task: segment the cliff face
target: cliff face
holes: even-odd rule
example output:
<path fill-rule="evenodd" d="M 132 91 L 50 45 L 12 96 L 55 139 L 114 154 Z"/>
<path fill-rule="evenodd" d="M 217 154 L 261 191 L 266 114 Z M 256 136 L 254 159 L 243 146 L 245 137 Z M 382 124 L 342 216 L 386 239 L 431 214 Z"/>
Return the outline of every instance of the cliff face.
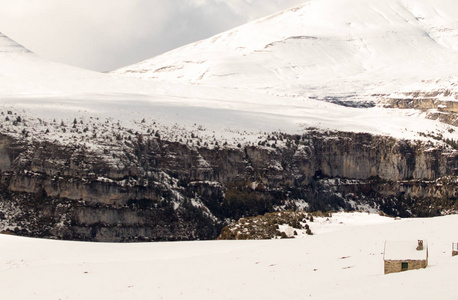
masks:
<path fill-rule="evenodd" d="M 438 120 L 441 122 L 455 126 L 458 126 L 458 101 L 452 100 L 441 100 L 435 98 L 440 92 L 423 94 L 416 92 L 418 93 L 406 94 L 408 98 L 396 99 L 388 99 L 385 105 L 386 107 L 402 109 L 413 109 L 420 110 L 426 113 L 426 117 L 433 120 Z M 448 90 L 444 90 L 441 94 L 446 96 L 450 96 Z"/>
<path fill-rule="evenodd" d="M 432 215 L 454 209 L 457 196 L 458 152 L 449 148 L 367 134 L 338 132 L 326 133 L 312 131 L 302 136 L 277 134 L 268 141 L 255 146 L 225 147 L 197 147 L 175 142 L 169 142 L 156 136 L 138 136 L 137 140 L 112 151 L 96 152 L 78 144 L 63 146 L 48 142 L 21 142 L 5 135 L 0 136 L 1 191 L 0 196 L 0 230 L 26 235 L 70 239 L 104 241 L 178 240 L 215 238 L 227 222 L 241 217 L 266 213 L 276 208 L 304 206 L 311 210 L 350 209 L 371 206 L 394 215 L 411 216 Z"/>

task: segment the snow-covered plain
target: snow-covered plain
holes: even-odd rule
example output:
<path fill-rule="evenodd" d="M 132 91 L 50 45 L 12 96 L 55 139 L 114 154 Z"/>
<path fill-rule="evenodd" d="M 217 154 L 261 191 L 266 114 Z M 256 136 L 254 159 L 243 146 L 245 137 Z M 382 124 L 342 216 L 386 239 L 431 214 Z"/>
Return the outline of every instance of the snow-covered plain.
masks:
<path fill-rule="evenodd" d="M 451 243 L 457 241 L 458 231 L 456 227 L 458 216 L 450 216 L 422 219 L 405 219 L 399 220 L 366 213 L 336 213 L 330 218 L 315 218 L 315 222 L 309 223 L 314 235 L 285 240 L 241 241 L 210 241 L 122 244 L 87 243 L 33 239 L 0 234 L 0 287 L 2 298 L 8 299 L 343 299 L 457 299 L 456 271 L 458 267 L 458 257 L 451 257 Z M 429 266 L 425 269 L 387 275 L 383 274 L 383 254 L 385 241 L 414 241 L 418 239 L 427 239 L 429 248 Z"/>

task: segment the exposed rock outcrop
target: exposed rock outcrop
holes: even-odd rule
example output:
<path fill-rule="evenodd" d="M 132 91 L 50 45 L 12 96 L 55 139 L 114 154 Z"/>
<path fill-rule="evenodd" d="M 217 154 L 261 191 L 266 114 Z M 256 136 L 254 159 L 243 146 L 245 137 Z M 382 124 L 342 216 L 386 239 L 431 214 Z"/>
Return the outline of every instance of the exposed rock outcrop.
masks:
<path fill-rule="evenodd" d="M 164 140 L 157 136 L 143 136 L 110 152 L 98 153 L 78 144 L 63 146 L 55 143 L 19 141 L 5 135 L 0 136 L 1 191 L 0 198 L 0 229 L 26 235 L 67 239 L 112 241 L 211 239 L 217 236 L 221 228 L 231 220 L 261 214 L 282 208 L 302 206 L 310 210 L 353 209 L 364 206 L 372 206 L 394 215 L 411 216 L 433 215 L 456 208 L 455 202 L 457 198 L 458 152 L 449 147 L 360 133 L 310 131 L 302 136 L 277 134 L 266 143 L 236 147 L 198 147 Z"/>
<path fill-rule="evenodd" d="M 429 94 L 419 94 L 419 93 L 407 96 L 416 96 L 419 98 L 398 98 L 388 99 L 385 107 L 395 108 L 402 109 L 415 109 L 420 110 L 426 113 L 426 117 L 433 120 L 438 120 L 441 122 L 455 126 L 458 126 L 458 101 L 454 100 L 442 100 L 434 98 L 439 92 L 435 93 Z M 444 94 L 448 96 L 446 92 Z"/>

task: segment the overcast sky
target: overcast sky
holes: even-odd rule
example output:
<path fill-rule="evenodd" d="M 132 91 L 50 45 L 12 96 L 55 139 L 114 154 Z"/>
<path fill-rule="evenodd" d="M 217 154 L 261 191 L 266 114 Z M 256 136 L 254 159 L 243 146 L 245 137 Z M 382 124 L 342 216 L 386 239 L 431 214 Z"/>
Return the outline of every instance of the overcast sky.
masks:
<path fill-rule="evenodd" d="M 206 38 L 258 18 L 283 10 L 301 3 L 306 0 L 38 0 L 0 0 L 0 31 L 14 40 L 43 57 L 56 61 L 98 71 L 107 71 L 138 62 L 191 42 Z"/>

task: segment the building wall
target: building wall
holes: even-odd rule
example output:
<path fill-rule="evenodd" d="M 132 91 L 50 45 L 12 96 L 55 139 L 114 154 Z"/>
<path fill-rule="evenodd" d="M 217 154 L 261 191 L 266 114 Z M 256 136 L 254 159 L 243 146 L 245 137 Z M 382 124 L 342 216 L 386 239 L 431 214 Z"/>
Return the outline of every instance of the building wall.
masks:
<path fill-rule="evenodd" d="M 384 263 L 384 268 L 385 274 L 400 272 L 402 271 L 402 263 L 404 262 L 408 263 L 408 269 L 406 270 L 413 270 L 417 269 L 424 268 L 428 265 L 428 261 L 426 260 L 385 260 Z"/>

